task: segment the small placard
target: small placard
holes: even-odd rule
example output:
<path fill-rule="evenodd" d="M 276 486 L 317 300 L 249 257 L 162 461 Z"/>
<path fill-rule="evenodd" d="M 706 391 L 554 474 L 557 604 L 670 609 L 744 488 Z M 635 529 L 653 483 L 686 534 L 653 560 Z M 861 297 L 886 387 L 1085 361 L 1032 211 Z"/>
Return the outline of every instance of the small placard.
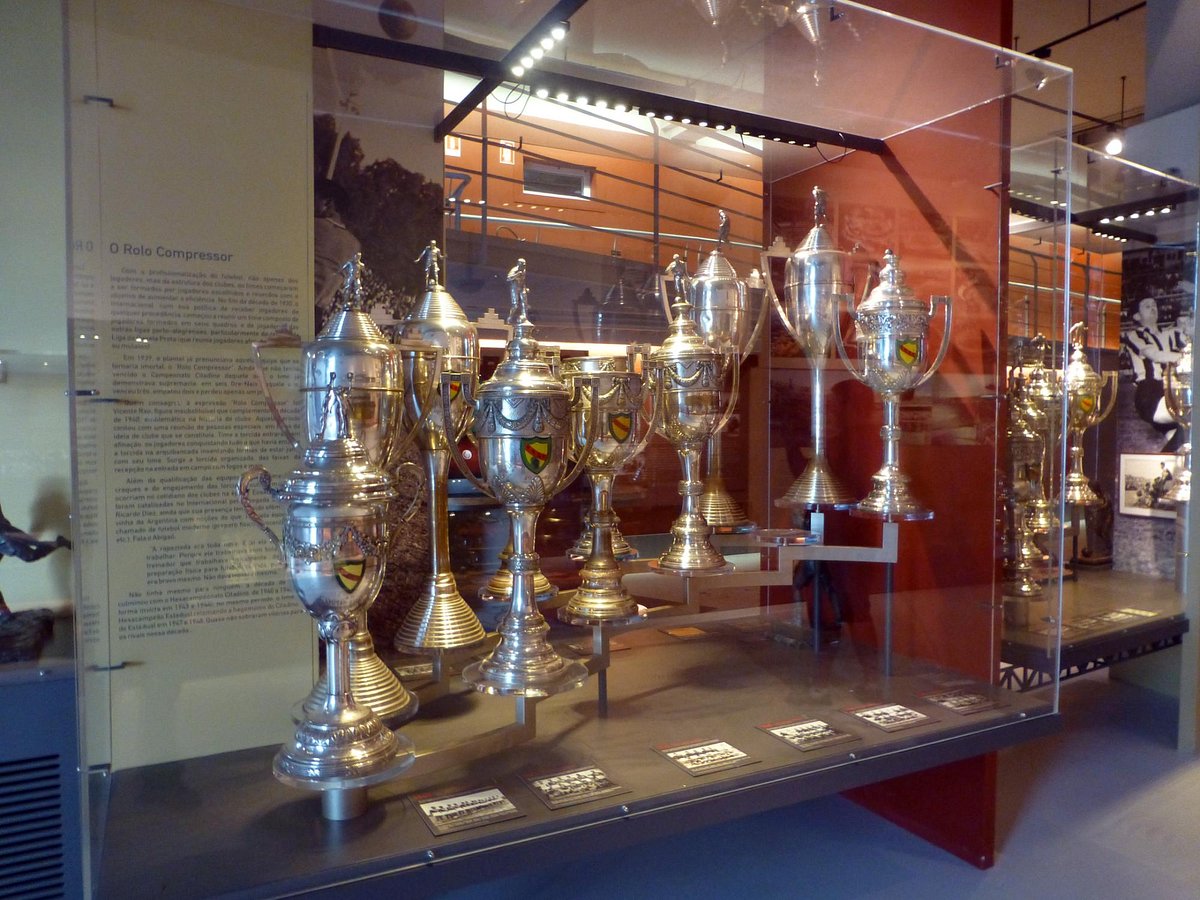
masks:
<path fill-rule="evenodd" d="M 820 719 L 810 718 L 760 725 L 759 728 L 786 742 L 798 750 L 809 751 L 828 746 L 861 739 L 856 735 L 839 729 Z"/>
<path fill-rule="evenodd" d="M 581 657 L 591 657 L 594 653 L 594 644 L 590 641 L 579 641 L 567 644 L 568 648 Z M 610 653 L 629 649 L 629 645 L 623 641 L 615 640 L 610 640 L 608 649 Z"/>
<path fill-rule="evenodd" d="M 1139 610 L 1131 608 L 1122 608 L 1107 611 L 1095 617 L 1098 622 L 1109 625 L 1118 624 L 1127 624 L 1139 621 L 1147 617 L 1152 617 L 1154 613 L 1143 610 Z"/>
<path fill-rule="evenodd" d="M 722 770 L 746 765 L 758 761 L 741 750 L 724 741 L 711 740 L 683 744 L 659 746 L 654 749 L 691 774 L 696 776 Z"/>
<path fill-rule="evenodd" d="M 857 717 L 885 731 L 891 732 L 925 724 L 932 721 L 927 715 L 899 704 L 881 704 L 872 706 L 846 710 Z"/>
<path fill-rule="evenodd" d="M 1118 613 L 1127 614 L 1134 617 L 1141 618 L 1148 618 L 1157 616 L 1159 613 L 1154 611 L 1137 608 L 1124 607 L 1117 610 Z"/>
<path fill-rule="evenodd" d="M 923 695 L 922 699 L 962 715 L 968 715 L 998 707 L 998 702 L 980 691 L 964 688 L 956 688 L 931 693 Z"/>
<path fill-rule="evenodd" d="M 438 796 L 422 795 L 413 797 L 412 801 L 434 835 L 443 835 L 476 827 L 486 824 L 520 817 L 524 815 L 496 786 Z"/>
<path fill-rule="evenodd" d="M 680 639 L 692 639 L 707 636 L 707 632 L 702 629 L 692 626 L 681 626 L 683 627 L 667 628 L 661 629 L 664 634 Z"/>
<path fill-rule="evenodd" d="M 433 671 L 433 666 L 432 662 L 422 662 L 395 667 L 393 670 L 400 680 L 432 677 Z"/>
<path fill-rule="evenodd" d="M 616 783 L 599 767 L 586 767 L 549 773 L 522 776 L 531 789 L 548 808 L 555 809 L 580 804 L 604 797 L 629 792 L 630 789 Z"/>

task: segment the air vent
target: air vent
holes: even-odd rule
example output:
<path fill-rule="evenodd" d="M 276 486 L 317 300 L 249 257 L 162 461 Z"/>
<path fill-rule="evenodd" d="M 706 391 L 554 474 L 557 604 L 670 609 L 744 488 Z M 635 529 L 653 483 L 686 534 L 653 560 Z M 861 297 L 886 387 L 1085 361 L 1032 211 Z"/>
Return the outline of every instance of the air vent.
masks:
<path fill-rule="evenodd" d="M 560 163 L 548 163 L 526 159 L 523 168 L 523 193 L 543 196 L 579 199 L 587 199 L 591 197 L 593 168 Z"/>
<path fill-rule="evenodd" d="M 65 897 L 64 842 L 62 808 L 61 758 L 55 755 L 0 762 L 0 900 L 19 897 L 23 900 Z"/>

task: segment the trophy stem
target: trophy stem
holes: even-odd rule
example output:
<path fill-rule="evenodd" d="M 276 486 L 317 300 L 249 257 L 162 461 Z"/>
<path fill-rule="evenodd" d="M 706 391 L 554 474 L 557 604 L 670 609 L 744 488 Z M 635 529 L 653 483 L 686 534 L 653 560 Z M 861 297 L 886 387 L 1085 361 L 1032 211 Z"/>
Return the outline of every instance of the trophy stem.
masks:
<path fill-rule="evenodd" d="M 479 590 L 479 598 L 486 602 L 510 602 L 514 579 L 507 563 L 513 552 L 511 536 L 499 556 L 499 567 L 484 587 Z M 560 589 L 549 581 L 539 567 L 534 574 L 534 589 L 535 597 L 538 602 L 544 602 L 555 597 Z"/>
<path fill-rule="evenodd" d="M 591 485 L 591 503 L 585 519 L 585 525 L 578 539 L 568 551 L 567 555 L 573 558 L 586 560 L 592 555 L 593 541 L 593 511 L 599 508 L 601 503 L 600 494 L 606 491 L 609 498 L 607 503 L 611 520 L 609 530 L 612 543 L 613 556 L 618 560 L 631 559 L 638 557 L 638 550 L 630 545 L 618 528 L 620 519 L 612 509 L 611 500 L 611 481 L 616 473 L 609 474 L 609 482 L 607 486 L 598 484 L 596 474 L 588 472 Z"/>
<path fill-rule="evenodd" d="M 683 477 L 679 484 L 679 492 L 682 497 L 682 511 L 671 527 L 672 545 L 658 560 L 658 567 L 663 570 L 673 571 L 682 574 L 715 574 L 728 571 L 730 567 L 722 555 L 708 540 L 713 530 L 698 510 L 698 500 L 704 485 L 695 477 L 699 466 L 700 447 L 698 443 L 677 444 L 677 451 L 682 464 Z"/>
<path fill-rule="evenodd" d="M 901 471 L 899 463 L 899 438 L 902 430 L 898 424 L 899 396 L 887 393 L 884 397 L 884 423 L 880 433 L 884 443 L 884 463 L 880 470 L 872 476 L 872 486 L 868 495 L 853 508 L 852 515 L 881 518 L 891 520 L 916 521 L 932 519 L 934 515 L 932 511 L 923 507 L 912 497 L 908 486 L 909 478 Z"/>
<path fill-rule="evenodd" d="M 559 610 L 559 620 L 576 625 L 624 622 L 638 617 L 637 603 L 622 586 L 621 579 L 622 574 L 614 553 L 613 530 L 616 518 L 612 511 L 610 497 L 615 473 L 608 471 L 599 472 L 593 471 L 591 475 L 595 496 L 590 518 L 592 536 L 590 556 L 580 571 L 581 583 L 566 606 Z"/>
<path fill-rule="evenodd" d="M 382 661 L 375 651 L 374 643 L 367 627 L 366 609 L 352 615 L 356 628 L 348 643 L 350 689 L 354 697 L 367 705 L 386 724 L 393 727 L 409 719 L 418 711 L 417 697 L 406 689 L 394 672 Z M 324 706 L 329 692 L 327 673 L 323 673 L 301 708 L 304 715 L 309 717 Z"/>
<path fill-rule="evenodd" d="M 804 470 L 782 497 L 776 500 L 776 506 L 813 508 L 830 507 L 844 507 L 853 503 L 854 497 L 838 477 L 830 470 L 826 454 L 824 375 L 825 361 L 823 357 L 810 358 L 812 363 L 811 376 L 811 415 L 812 455 Z"/>
<path fill-rule="evenodd" d="M 449 449 L 443 440 L 439 441 L 442 446 L 423 447 L 421 454 L 429 487 L 429 529 L 431 548 L 431 573 L 424 584 L 421 592 L 397 634 L 393 645 L 402 652 L 421 653 L 474 646 L 483 641 L 486 634 L 476 615 L 459 592 L 450 564 L 448 524 L 448 487 Z"/>
<path fill-rule="evenodd" d="M 513 553 L 507 562 L 513 576 L 511 607 L 498 628 L 500 642 L 488 657 L 465 668 L 462 674 L 465 681 L 483 693 L 539 697 L 551 695 L 581 686 L 587 679 L 587 669 L 582 663 L 565 661 L 545 638 L 550 628 L 536 605 L 533 586 L 539 558 L 534 549 L 535 526 L 542 507 L 508 507 L 512 531 Z"/>
<path fill-rule="evenodd" d="M 1066 480 L 1065 503 L 1069 505 L 1084 506 L 1093 506 L 1100 505 L 1102 501 L 1092 488 L 1083 470 L 1083 462 L 1084 450 L 1082 443 L 1083 430 L 1072 429 L 1070 435 L 1070 453 L 1071 459 L 1070 470 Z"/>
<path fill-rule="evenodd" d="M 698 501 L 698 509 L 710 526 L 719 529 L 732 532 L 741 532 L 753 530 L 755 526 L 748 518 L 738 503 L 727 490 L 721 474 L 722 432 L 718 431 L 709 436 L 707 443 L 707 469 L 703 490 Z"/>

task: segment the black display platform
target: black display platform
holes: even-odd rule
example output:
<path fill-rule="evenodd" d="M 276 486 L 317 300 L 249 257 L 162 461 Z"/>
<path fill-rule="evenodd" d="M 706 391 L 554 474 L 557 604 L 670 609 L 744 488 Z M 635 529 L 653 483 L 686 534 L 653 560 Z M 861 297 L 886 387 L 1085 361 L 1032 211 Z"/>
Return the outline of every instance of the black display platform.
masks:
<path fill-rule="evenodd" d="M 371 808 L 357 820 L 339 823 L 322 820 L 317 797 L 279 785 L 270 774 L 272 747 L 117 772 L 111 780 L 99 867 L 99 896 L 274 896 L 342 887 L 360 881 L 410 896 L 426 896 L 454 885 L 499 877 L 551 855 L 558 861 L 801 801 L 979 754 L 1051 732 L 1059 723 L 1048 699 L 998 690 L 921 662 L 894 659 L 892 677 L 881 675 L 879 651 L 845 642 L 819 651 L 783 637 L 778 621 L 756 617 L 690 625 L 683 638 L 666 633 L 672 623 L 618 635 L 607 678 L 608 716 L 598 717 L 596 676 L 576 691 L 549 698 L 536 706 L 537 738 L 521 746 L 423 778 L 417 785 L 401 781 L 371 789 Z M 423 707 L 421 716 L 402 730 L 424 752 L 512 722 L 514 700 L 477 694 L 456 683 L 451 693 Z M 521 816 L 435 837 L 408 794 L 437 796 L 497 786 Z M 625 791 L 553 810 L 528 786 L 531 775 L 595 766 Z M 725 741 L 754 761 L 700 775 L 690 773 L 655 748 Z M 761 727 L 813 717 L 856 739 L 803 751 Z M 884 730 L 896 720 L 884 715 L 876 725 L 855 711 L 894 704 L 924 716 L 908 728 Z M 948 691 L 980 694 L 990 701 L 957 711 L 929 698 Z"/>

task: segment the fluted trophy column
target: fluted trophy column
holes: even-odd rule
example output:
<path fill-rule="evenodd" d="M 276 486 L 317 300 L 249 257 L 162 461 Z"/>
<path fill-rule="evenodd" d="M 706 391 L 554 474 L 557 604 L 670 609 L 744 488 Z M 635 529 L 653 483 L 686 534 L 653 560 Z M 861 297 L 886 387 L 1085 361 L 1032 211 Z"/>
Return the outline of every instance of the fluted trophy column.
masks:
<path fill-rule="evenodd" d="M 884 463 L 872 478 L 872 487 L 867 496 L 852 508 L 851 514 L 893 521 L 931 520 L 935 514 L 916 500 L 909 488 L 909 476 L 902 471 L 899 461 L 899 407 L 901 395 L 921 385 L 936 371 L 948 350 L 951 332 L 951 306 L 949 297 L 932 297 L 929 303 L 918 300 L 907 285 L 895 254 L 888 249 L 879 283 L 858 307 L 850 311 L 856 328 L 857 364 L 848 358 L 840 330 L 835 331 L 839 353 L 854 376 L 881 395 L 884 405 L 884 423 L 880 432 L 884 445 Z M 939 306 L 943 309 L 943 332 L 940 350 L 930 364 L 928 352 L 930 324 Z"/>
<path fill-rule="evenodd" d="M 425 355 L 414 350 L 400 350 L 406 378 L 405 422 L 419 426 L 417 438 L 429 492 L 430 571 L 414 604 L 397 633 L 393 644 L 404 653 L 433 653 L 476 646 L 487 638 L 479 619 L 459 592 L 450 562 L 448 522 L 448 475 L 452 449 L 470 425 L 470 410 L 461 395 L 463 389 L 472 390 L 478 373 L 478 344 L 475 328 L 439 281 L 442 253 L 432 241 L 419 258 L 425 262 L 426 290 L 397 330 L 397 342 L 440 347 L 441 374 L 455 376 L 444 382 Z"/>
<path fill-rule="evenodd" d="M 581 663 L 564 660 L 547 640 L 549 627 L 535 603 L 534 576 L 539 564 L 533 541 L 537 519 L 547 501 L 580 474 L 582 460 L 568 471 L 566 454 L 570 436 L 571 399 L 567 389 L 540 355 L 527 314 L 526 265 L 522 258 L 507 275 L 513 304 L 508 320 L 514 331 L 503 359 L 492 377 L 480 387 L 477 401 L 467 393 L 466 402 L 474 402 L 474 431 L 482 477 L 477 479 L 463 463 L 459 448 L 451 447 L 456 459 L 474 485 L 503 503 L 510 519 L 513 552 L 506 562 L 513 578 L 510 607 L 498 628 L 500 642 L 488 657 L 463 669 L 463 679 L 483 693 L 525 696 L 546 696 L 581 686 L 587 678 L 587 668 Z"/>

